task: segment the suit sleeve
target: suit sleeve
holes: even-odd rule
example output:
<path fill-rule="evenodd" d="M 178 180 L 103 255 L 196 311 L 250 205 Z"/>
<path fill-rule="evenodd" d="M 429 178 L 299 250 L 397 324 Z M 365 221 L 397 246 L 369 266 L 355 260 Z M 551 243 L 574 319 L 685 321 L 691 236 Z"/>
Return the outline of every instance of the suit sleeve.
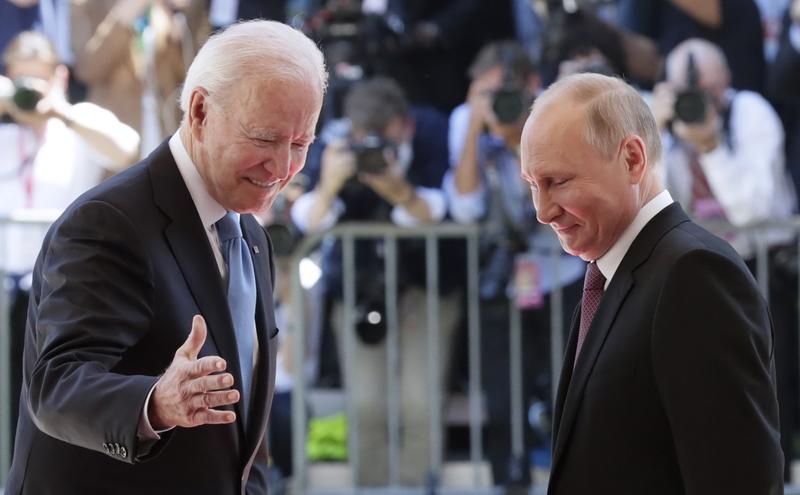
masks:
<path fill-rule="evenodd" d="M 779 442 L 779 430 L 774 373 L 772 327 L 766 304 L 751 277 L 740 265 L 717 253 L 699 249 L 682 256 L 672 267 L 661 292 L 656 310 L 652 348 L 655 379 L 673 435 L 675 450 L 687 495 L 702 495 L 711 493 L 764 494 L 782 493 L 783 459 Z"/>
<path fill-rule="evenodd" d="M 42 278 L 35 330 L 38 350 L 29 381 L 29 409 L 38 428 L 50 436 L 74 445 L 108 454 L 119 460 L 131 463 L 142 453 L 136 452 L 136 435 L 139 418 L 146 396 L 157 380 L 155 376 L 130 375 L 116 372 L 115 368 L 127 350 L 136 345 L 150 328 L 153 292 L 151 268 L 141 244 L 141 237 L 127 217 L 107 203 L 92 200 L 77 207 L 55 226 L 41 265 Z"/>

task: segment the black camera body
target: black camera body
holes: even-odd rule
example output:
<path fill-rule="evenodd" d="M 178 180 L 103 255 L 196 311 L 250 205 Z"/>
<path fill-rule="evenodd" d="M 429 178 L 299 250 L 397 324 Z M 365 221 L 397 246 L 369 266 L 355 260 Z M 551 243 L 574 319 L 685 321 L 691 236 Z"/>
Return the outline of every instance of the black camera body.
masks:
<path fill-rule="evenodd" d="M 15 80 L 14 81 L 15 92 L 12 97 L 12 100 L 17 108 L 24 111 L 34 111 L 38 103 L 44 96 L 39 90 L 35 88 L 35 80 L 28 78 L 20 78 Z"/>
<path fill-rule="evenodd" d="M 518 122 L 528 107 L 528 103 L 527 92 L 513 84 L 505 84 L 492 94 L 492 110 L 500 123 L 508 125 Z"/>
<path fill-rule="evenodd" d="M 374 133 L 370 133 L 362 139 L 358 141 L 351 141 L 350 146 L 350 150 L 355 154 L 356 168 L 359 173 L 363 173 L 379 174 L 384 172 L 388 165 L 386 154 L 394 152 L 395 146 L 378 134 Z"/>
<path fill-rule="evenodd" d="M 20 78 L 10 81 L 6 78 L 2 78 L 7 84 L 0 86 L 0 99 L 5 99 L 10 100 L 19 110 L 31 112 L 35 110 L 38 103 L 44 96 L 42 92 L 36 89 L 35 79 L 27 78 Z M 14 119 L 8 114 L 3 114 L 0 118 L 3 122 L 14 122 Z"/>
<path fill-rule="evenodd" d="M 687 88 L 677 93 L 674 106 L 674 114 L 676 119 L 688 124 L 696 124 L 701 123 L 705 120 L 707 113 L 707 97 L 705 91 L 699 87 L 699 76 L 693 54 L 689 52 L 687 60 Z"/>
<path fill-rule="evenodd" d="M 513 124 L 519 121 L 525 113 L 530 103 L 529 93 L 520 81 L 517 80 L 514 73 L 514 53 L 507 49 L 502 55 L 503 65 L 503 79 L 501 87 L 492 93 L 492 98 L 491 107 L 494 114 L 500 123 L 507 125 Z"/>

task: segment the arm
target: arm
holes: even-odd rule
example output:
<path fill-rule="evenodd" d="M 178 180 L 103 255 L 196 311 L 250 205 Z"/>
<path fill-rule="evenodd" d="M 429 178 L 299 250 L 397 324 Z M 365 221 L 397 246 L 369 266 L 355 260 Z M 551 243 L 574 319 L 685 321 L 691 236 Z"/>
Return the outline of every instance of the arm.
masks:
<path fill-rule="evenodd" d="M 741 93 L 735 100 L 731 119 L 732 149 L 720 138 L 715 148 L 700 156 L 700 162 L 716 198 L 720 201 L 730 221 L 737 226 L 772 218 L 773 198 L 779 197 L 785 181 L 784 132 L 777 114 L 763 98 L 753 93 Z"/>
<path fill-rule="evenodd" d="M 153 301 L 153 285 L 150 265 L 139 242 L 141 237 L 127 217 L 106 203 L 90 202 L 78 207 L 55 227 L 41 266 L 43 277 L 36 329 L 39 352 L 30 377 L 28 407 L 38 428 L 52 437 L 85 448 L 102 452 L 104 443 L 115 442 L 125 446 L 129 454 L 122 460 L 131 463 L 138 457 L 136 435 L 145 398 L 157 380 L 156 376 L 124 375 L 112 372 L 127 350 L 136 344 L 150 329 Z"/>
<path fill-rule="evenodd" d="M 106 167 L 109 171 L 116 172 L 121 170 L 135 161 L 140 141 L 138 133 L 132 128 L 118 120 L 112 113 L 93 104 L 86 102 L 73 105 L 63 102 L 67 104 L 53 110 L 54 116 L 62 120 L 89 145 L 109 160 Z"/>
<path fill-rule="evenodd" d="M 348 151 L 346 142 L 342 140 L 328 144 L 324 149 L 318 162 L 309 164 L 311 170 L 320 169 L 319 180 L 313 189 L 299 198 L 292 207 L 292 218 L 296 225 L 304 232 L 315 232 L 332 226 L 343 212 L 344 206 L 338 198 L 339 192 L 346 182 L 355 172 L 355 164 L 353 155 Z M 309 156 L 310 163 L 318 155 Z"/>
<path fill-rule="evenodd" d="M 132 24 L 135 19 L 143 15 L 151 0 L 125 0 L 118 2 L 100 19 L 95 11 L 100 6 L 90 0 L 72 0 L 70 8 L 72 49 L 75 56 L 75 69 L 77 77 L 87 84 L 91 85 L 107 79 L 117 65 L 128 60 L 134 39 Z"/>
<path fill-rule="evenodd" d="M 43 274 L 35 326 L 38 350 L 29 381 L 28 408 L 37 427 L 54 438 L 89 450 L 104 451 L 108 442 L 119 444 L 125 449 L 105 453 L 130 464 L 146 459 L 154 445 L 152 439 L 140 439 L 138 435 L 147 396 L 152 392 L 146 413 L 150 423 L 156 430 L 235 422 L 235 413 L 212 408 L 238 402 L 238 392 L 230 390 L 234 378 L 228 373 L 214 374 L 225 370 L 225 361 L 215 356 L 197 357 L 206 337 L 206 326 L 202 317 L 195 315 L 187 341 L 177 350 L 171 363 L 161 376 L 116 373 L 114 369 L 123 362 L 125 354 L 152 330 L 155 292 L 152 269 L 141 241 L 142 237 L 128 217 L 110 204 L 100 201 L 89 201 L 74 208 L 54 228 L 39 271 Z M 158 357 L 152 356 L 151 367 L 159 369 Z"/>
<path fill-rule="evenodd" d="M 656 308 L 652 333 L 653 372 L 665 413 L 669 423 L 686 494 L 728 493 L 745 494 L 765 494 L 782 493 L 783 456 L 781 452 L 774 370 L 772 327 L 766 304 L 743 265 L 714 252 L 697 250 L 684 255 L 671 267 Z"/>

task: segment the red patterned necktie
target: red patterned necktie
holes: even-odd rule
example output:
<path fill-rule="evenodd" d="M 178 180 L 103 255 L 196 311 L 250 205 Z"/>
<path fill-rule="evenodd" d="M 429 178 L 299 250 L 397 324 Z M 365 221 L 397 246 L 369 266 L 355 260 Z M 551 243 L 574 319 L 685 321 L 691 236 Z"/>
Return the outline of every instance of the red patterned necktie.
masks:
<path fill-rule="evenodd" d="M 588 264 L 585 277 L 582 302 L 581 303 L 581 314 L 579 331 L 574 363 L 577 363 L 578 357 L 593 319 L 598 308 L 604 292 L 605 278 L 597 266 L 597 263 L 593 262 Z"/>

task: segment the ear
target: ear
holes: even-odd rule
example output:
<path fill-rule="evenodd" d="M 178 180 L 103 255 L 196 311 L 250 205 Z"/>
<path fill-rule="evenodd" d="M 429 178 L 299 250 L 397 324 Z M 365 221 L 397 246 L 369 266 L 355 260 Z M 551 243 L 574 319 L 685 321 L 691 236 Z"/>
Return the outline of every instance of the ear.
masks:
<path fill-rule="evenodd" d="M 648 163 L 646 147 L 643 140 L 638 136 L 632 135 L 627 137 L 622 141 L 621 146 L 620 155 L 628 174 L 630 184 L 639 184 L 647 171 L 648 167 Z"/>
<path fill-rule="evenodd" d="M 201 87 L 196 87 L 190 94 L 187 112 L 188 126 L 194 140 L 202 143 L 204 135 L 204 131 L 207 123 L 209 106 L 209 96 L 207 91 Z"/>

